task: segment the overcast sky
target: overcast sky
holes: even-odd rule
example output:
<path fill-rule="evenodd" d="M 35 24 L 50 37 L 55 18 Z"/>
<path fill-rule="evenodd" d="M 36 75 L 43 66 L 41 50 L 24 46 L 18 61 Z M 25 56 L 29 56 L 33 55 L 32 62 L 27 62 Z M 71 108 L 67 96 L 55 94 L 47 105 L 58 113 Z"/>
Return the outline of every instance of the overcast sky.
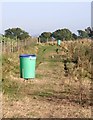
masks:
<path fill-rule="evenodd" d="M 33 36 L 35 35 L 39 35 L 43 32 L 52 32 L 58 29 L 65 28 L 67 28 L 71 30 L 72 32 L 77 33 L 78 28 L 79 29 L 83 29 L 82 30 L 89 26 L 91 26 L 91 1 L 87 0 L 81 0 L 81 2 L 78 0 L 78 2 L 68 1 L 70 2 L 64 1 L 66 2 L 52 2 L 54 1 L 48 2 L 40 2 L 35 0 L 35 2 L 27 0 L 25 1 L 20 0 L 20 2 L 12 2 L 5 2 L 8 0 L 4 0 L 0 5 L 1 5 L 0 9 L 2 6 L 1 13 L 2 13 L 0 17 L 2 18 L 2 27 L 0 28 L 0 32 L 4 33 L 4 30 L 9 29 L 7 28 L 19 27 L 23 29 L 28 32 L 29 32 L 29 34 Z"/>

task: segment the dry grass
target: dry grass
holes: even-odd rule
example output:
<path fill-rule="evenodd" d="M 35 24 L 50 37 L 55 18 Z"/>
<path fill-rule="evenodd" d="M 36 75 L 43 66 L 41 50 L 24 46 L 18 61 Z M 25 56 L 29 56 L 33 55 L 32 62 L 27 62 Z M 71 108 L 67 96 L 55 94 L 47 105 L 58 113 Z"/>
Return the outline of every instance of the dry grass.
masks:
<path fill-rule="evenodd" d="M 83 67 L 84 69 L 86 68 L 84 64 L 82 64 L 82 67 L 79 67 L 81 60 L 77 68 L 73 68 L 75 67 L 75 63 L 71 62 L 67 62 L 67 66 L 70 72 L 66 75 L 64 68 L 64 59 L 68 58 L 72 59 L 71 58 L 76 45 L 77 49 L 79 45 L 82 44 L 82 41 L 78 42 L 77 41 L 73 42 L 63 42 L 61 46 L 62 47 L 59 47 L 55 45 L 38 45 L 34 47 L 30 48 L 27 49 L 27 51 L 23 50 L 27 53 L 32 49 L 33 51 L 38 53 L 37 60 L 36 73 L 36 77 L 34 80 L 30 79 L 26 81 L 25 81 L 19 77 L 19 62 L 18 54 L 13 54 L 9 56 L 5 59 L 6 63 L 3 68 L 4 79 L 3 84 L 3 117 L 8 118 L 20 118 L 18 117 L 27 118 L 27 117 L 34 118 L 45 118 L 49 117 L 50 118 L 54 117 L 59 118 L 63 118 L 61 117 L 68 118 L 72 117 L 81 118 L 91 118 L 91 101 L 90 94 L 91 82 L 91 78 L 87 75 L 85 78 Z M 89 46 L 89 49 L 91 44 L 90 41 L 84 40 L 83 41 L 84 46 Z M 57 48 L 59 49 L 59 53 L 55 53 Z M 86 57 L 84 55 L 85 59 L 84 63 L 85 62 L 87 61 Z M 65 56 L 61 54 L 64 52 Z M 88 69 L 86 75 L 90 69 L 91 68 Z M 15 58 L 15 61 L 12 60 Z M 82 70 L 82 75 L 81 73 Z"/>

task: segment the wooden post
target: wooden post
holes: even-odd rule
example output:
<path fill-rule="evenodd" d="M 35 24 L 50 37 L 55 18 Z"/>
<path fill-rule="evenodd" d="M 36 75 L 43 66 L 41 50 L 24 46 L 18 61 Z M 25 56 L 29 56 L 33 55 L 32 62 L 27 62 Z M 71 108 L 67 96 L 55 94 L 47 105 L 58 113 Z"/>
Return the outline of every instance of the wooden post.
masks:
<path fill-rule="evenodd" d="M 39 45 L 40 41 L 40 37 L 39 36 L 37 42 Z"/>
<path fill-rule="evenodd" d="M 13 52 L 13 40 L 11 40 L 11 52 Z"/>
<path fill-rule="evenodd" d="M 19 51 L 19 43 L 17 38 L 17 51 Z"/>
<path fill-rule="evenodd" d="M 2 39 L 0 42 L 0 56 L 2 53 Z"/>
<path fill-rule="evenodd" d="M 3 49 L 5 53 L 6 48 L 5 47 L 5 40 L 3 46 L 4 49 Z"/>
<path fill-rule="evenodd" d="M 25 48 L 26 46 L 26 38 L 25 40 Z"/>
<path fill-rule="evenodd" d="M 48 42 L 48 37 L 47 39 L 47 44 Z"/>
<path fill-rule="evenodd" d="M 3 52 L 3 40 L 2 42 L 2 54 Z"/>

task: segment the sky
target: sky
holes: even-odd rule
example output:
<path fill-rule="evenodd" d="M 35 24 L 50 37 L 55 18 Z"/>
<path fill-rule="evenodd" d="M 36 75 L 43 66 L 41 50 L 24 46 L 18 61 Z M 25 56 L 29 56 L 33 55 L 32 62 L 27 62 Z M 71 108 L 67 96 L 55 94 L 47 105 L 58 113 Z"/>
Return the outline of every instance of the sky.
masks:
<path fill-rule="evenodd" d="M 20 0 L 19 2 L 14 0 L 15 2 L 8 1 L 6 0 L 2 0 L 4 1 L 0 3 L 0 13 L 1 11 L 0 17 L 2 18 L 0 24 L 1 28 L 0 29 L 0 33 L 4 33 L 4 29 L 5 30 L 9 28 L 19 27 L 26 31 L 27 32 L 32 36 L 39 35 L 43 32 L 53 32 L 58 29 L 69 28 L 72 32 L 77 33 L 77 30 L 82 29 L 83 31 L 86 27 L 91 26 L 91 1 L 89 0 L 83 0 L 75 2 L 71 1 L 66 1 L 68 0 L 61 2 L 63 1 L 58 0 L 58 2 L 55 0 L 56 1 L 51 0 L 49 3 L 48 0 L 44 2 L 40 1 L 32 0 L 32 2 L 28 0 L 24 1 Z"/>
<path fill-rule="evenodd" d="M 91 7 L 91 26 L 93 29 L 93 2 L 92 0 Z"/>

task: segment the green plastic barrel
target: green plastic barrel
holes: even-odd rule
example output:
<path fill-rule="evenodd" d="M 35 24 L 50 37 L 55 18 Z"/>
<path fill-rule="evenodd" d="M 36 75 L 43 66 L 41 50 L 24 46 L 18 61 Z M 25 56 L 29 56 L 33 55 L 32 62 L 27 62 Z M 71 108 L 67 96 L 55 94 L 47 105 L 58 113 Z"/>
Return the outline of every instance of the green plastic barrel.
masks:
<path fill-rule="evenodd" d="M 57 45 L 60 46 L 61 42 L 61 40 L 57 40 Z"/>
<path fill-rule="evenodd" d="M 25 79 L 34 78 L 35 78 L 35 73 L 36 59 L 36 55 L 32 55 L 25 54 L 21 55 L 20 56 L 20 77 Z"/>

